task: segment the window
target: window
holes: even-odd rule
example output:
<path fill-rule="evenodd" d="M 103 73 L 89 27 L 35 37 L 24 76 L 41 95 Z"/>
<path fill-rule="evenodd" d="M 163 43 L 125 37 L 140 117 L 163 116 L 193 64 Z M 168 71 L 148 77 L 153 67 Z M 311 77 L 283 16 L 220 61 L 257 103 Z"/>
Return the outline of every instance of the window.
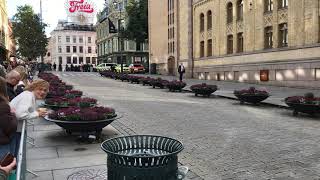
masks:
<path fill-rule="evenodd" d="M 273 11 L 273 0 L 264 0 L 265 4 L 264 3 L 265 7 L 265 12 L 269 12 Z"/>
<path fill-rule="evenodd" d="M 232 23 L 233 19 L 233 6 L 231 2 L 227 4 L 227 23 Z"/>
<path fill-rule="evenodd" d="M 69 55 L 67 58 L 67 64 L 71 64 L 71 57 Z"/>
<path fill-rule="evenodd" d="M 79 64 L 83 64 L 83 57 L 79 57 Z"/>
<path fill-rule="evenodd" d="M 73 57 L 73 64 L 77 64 L 77 57 Z"/>
<path fill-rule="evenodd" d="M 77 47 L 75 46 L 73 46 L 73 53 L 76 53 L 77 51 Z"/>
<path fill-rule="evenodd" d="M 62 53 L 62 49 L 61 46 L 58 46 L 58 52 L 61 53 Z"/>
<path fill-rule="evenodd" d="M 96 64 L 96 57 L 92 57 L 92 64 Z"/>
<path fill-rule="evenodd" d="M 62 64 L 62 58 L 63 57 L 59 56 L 59 64 Z"/>
<path fill-rule="evenodd" d="M 81 35 L 79 38 L 79 43 L 83 43 L 83 37 Z"/>
<path fill-rule="evenodd" d="M 243 33 L 238 33 L 237 36 L 237 52 L 239 53 L 243 52 L 244 41 L 243 38 Z"/>
<path fill-rule="evenodd" d="M 86 64 L 90 64 L 90 57 L 86 57 Z"/>
<path fill-rule="evenodd" d="M 202 12 L 200 15 L 200 32 L 203 32 L 204 30 L 204 15 Z"/>
<path fill-rule="evenodd" d="M 73 43 L 76 43 L 76 36 L 73 36 Z"/>
<path fill-rule="evenodd" d="M 91 37 L 88 37 L 88 43 L 91 43 Z"/>
<path fill-rule="evenodd" d="M 280 24 L 279 27 L 279 47 L 287 47 L 288 45 L 288 30 L 287 23 L 282 23 L 284 24 Z"/>
<path fill-rule="evenodd" d="M 207 28 L 208 30 L 212 29 L 212 12 L 209 10 L 207 13 Z"/>
<path fill-rule="evenodd" d="M 212 39 L 209 39 L 207 45 L 207 55 L 208 57 L 212 56 Z"/>
<path fill-rule="evenodd" d="M 200 44 L 200 58 L 204 57 L 204 41 L 201 41 Z"/>
<path fill-rule="evenodd" d="M 227 38 L 227 54 L 232 54 L 233 52 L 233 35 L 228 35 Z"/>
<path fill-rule="evenodd" d="M 175 42 L 173 42 L 172 49 L 173 49 L 172 52 L 175 53 Z"/>
<path fill-rule="evenodd" d="M 79 46 L 79 52 L 82 53 L 83 53 L 83 46 Z"/>
<path fill-rule="evenodd" d="M 265 49 L 268 49 L 273 48 L 273 34 L 272 27 L 270 26 L 268 27 L 266 27 L 265 30 Z"/>
<path fill-rule="evenodd" d="M 70 42 L 70 36 L 66 36 L 66 42 Z"/>
<path fill-rule="evenodd" d="M 88 48 L 88 53 L 92 53 L 92 50 L 90 46 Z"/>
<path fill-rule="evenodd" d="M 66 46 L 66 52 L 69 53 L 70 53 L 70 46 Z"/>
<path fill-rule="evenodd" d="M 243 20 L 243 0 L 239 0 L 237 3 L 237 20 L 239 21 Z"/>
<path fill-rule="evenodd" d="M 61 42 L 61 36 L 58 36 L 58 42 Z"/>
<path fill-rule="evenodd" d="M 288 6 L 288 0 L 280 0 L 278 1 L 279 9 L 283 8 L 287 8 Z"/>

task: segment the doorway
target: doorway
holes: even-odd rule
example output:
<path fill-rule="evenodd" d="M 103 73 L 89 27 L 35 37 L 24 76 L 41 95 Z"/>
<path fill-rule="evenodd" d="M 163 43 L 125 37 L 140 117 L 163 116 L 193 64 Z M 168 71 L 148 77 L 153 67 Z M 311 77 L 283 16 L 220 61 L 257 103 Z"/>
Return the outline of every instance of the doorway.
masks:
<path fill-rule="evenodd" d="M 175 58 L 174 57 L 170 57 L 168 60 L 168 75 L 173 75 L 171 76 L 175 75 Z"/>

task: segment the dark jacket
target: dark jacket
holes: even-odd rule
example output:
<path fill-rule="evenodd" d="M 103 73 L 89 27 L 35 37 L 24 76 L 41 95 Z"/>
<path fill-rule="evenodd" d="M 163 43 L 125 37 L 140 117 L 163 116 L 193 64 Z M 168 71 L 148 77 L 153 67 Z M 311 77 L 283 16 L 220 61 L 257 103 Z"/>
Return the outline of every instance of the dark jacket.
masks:
<path fill-rule="evenodd" d="M 0 145 L 11 143 L 10 142 L 11 139 L 15 133 L 17 129 L 17 120 L 15 115 L 11 113 L 11 111 L 10 107 L 6 101 L 2 98 L 0 97 L 0 137 Z"/>
<path fill-rule="evenodd" d="M 25 85 L 21 84 L 16 87 L 16 92 L 15 90 L 16 95 L 18 95 L 24 91 L 25 87 Z"/>
<path fill-rule="evenodd" d="M 185 73 L 185 68 L 183 68 L 183 70 L 181 65 L 179 65 L 178 70 L 179 73 Z"/>
<path fill-rule="evenodd" d="M 15 91 L 14 90 L 14 86 L 9 83 L 7 83 L 7 91 L 9 98 L 10 101 L 16 97 L 17 96 Z"/>

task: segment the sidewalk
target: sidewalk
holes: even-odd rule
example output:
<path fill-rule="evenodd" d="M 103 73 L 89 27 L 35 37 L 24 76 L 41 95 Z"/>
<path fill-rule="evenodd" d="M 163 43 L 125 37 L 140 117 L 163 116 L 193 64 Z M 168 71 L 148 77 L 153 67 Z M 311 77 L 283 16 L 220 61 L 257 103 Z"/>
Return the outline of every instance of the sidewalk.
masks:
<path fill-rule="evenodd" d="M 234 99 L 238 99 L 233 95 L 234 90 L 239 90 L 244 88 L 248 88 L 252 86 L 256 87 L 257 88 L 263 87 L 267 89 L 271 95 L 267 100 L 263 101 L 264 103 L 276 106 L 284 107 L 288 107 L 283 101 L 286 97 L 291 96 L 299 95 L 301 96 L 305 94 L 307 92 L 311 92 L 315 94 L 316 96 L 320 95 L 319 90 L 312 89 L 294 88 L 284 87 L 265 85 L 251 84 L 247 83 L 233 82 L 221 81 L 209 80 L 187 79 L 183 79 L 183 81 L 187 83 L 187 86 L 183 89 L 191 92 L 190 87 L 190 86 L 195 84 L 204 83 L 217 85 L 219 89 L 214 94 L 219 96 Z M 155 78 L 159 77 L 168 80 L 177 80 L 180 78 L 175 76 L 157 75 L 153 75 L 146 74 L 141 76 L 147 76 Z"/>

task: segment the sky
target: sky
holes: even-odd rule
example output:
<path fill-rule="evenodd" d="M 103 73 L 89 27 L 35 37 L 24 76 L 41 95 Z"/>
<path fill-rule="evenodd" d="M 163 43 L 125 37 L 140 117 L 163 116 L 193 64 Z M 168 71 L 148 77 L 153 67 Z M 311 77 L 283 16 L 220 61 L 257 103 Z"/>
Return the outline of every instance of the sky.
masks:
<path fill-rule="evenodd" d="M 47 26 L 46 31 L 47 36 L 50 36 L 50 32 L 57 26 L 58 20 L 64 20 L 67 18 L 67 14 L 64 5 L 66 0 L 42 0 L 43 21 L 47 24 L 48 24 L 48 28 Z M 40 0 L 7 0 L 8 13 L 8 17 L 11 19 L 13 15 L 17 12 L 17 6 L 19 6 L 27 4 L 32 6 L 34 11 L 38 14 L 40 11 Z M 105 1 L 106 0 L 92 0 L 90 1 L 94 2 L 97 8 L 98 12 L 103 9 L 103 5 Z"/>

